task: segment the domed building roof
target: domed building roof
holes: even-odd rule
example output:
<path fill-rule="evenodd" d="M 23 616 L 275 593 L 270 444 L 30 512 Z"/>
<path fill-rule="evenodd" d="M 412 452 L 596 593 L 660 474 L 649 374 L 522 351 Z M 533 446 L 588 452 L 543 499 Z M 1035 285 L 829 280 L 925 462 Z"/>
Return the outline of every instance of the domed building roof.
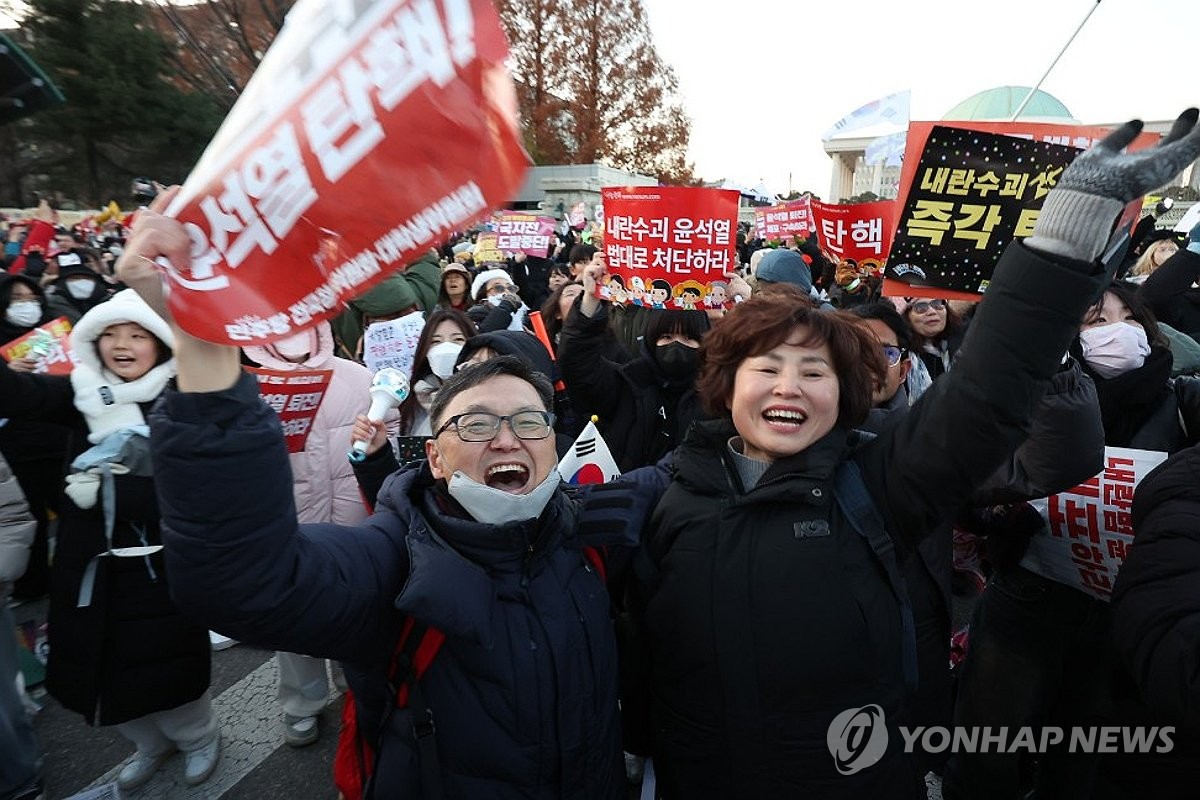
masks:
<path fill-rule="evenodd" d="M 1009 120 L 1029 92 L 1031 87 L 1003 86 L 980 92 L 957 104 L 943 115 L 943 120 Z M 1074 121 L 1073 116 L 1062 102 L 1045 91 L 1038 90 L 1021 113 L 1021 119 L 1050 119 Z"/>

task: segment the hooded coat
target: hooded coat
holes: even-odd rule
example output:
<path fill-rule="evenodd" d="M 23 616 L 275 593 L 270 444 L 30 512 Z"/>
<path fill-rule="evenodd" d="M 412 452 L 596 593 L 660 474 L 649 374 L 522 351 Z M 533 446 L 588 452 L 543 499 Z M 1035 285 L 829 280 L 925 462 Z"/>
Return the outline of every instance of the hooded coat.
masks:
<path fill-rule="evenodd" d="M 94 506 L 82 509 L 63 492 L 59 499 L 59 514 L 49 612 L 52 651 L 47 667 L 47 689 L 65 707 L 83 715 L 91 725 L 112 725 L 180 706 L 201 696 L 210 684 L 210 651 L 207 629 L 184 616 L 172 602 L 161 550 L 144 557 L 114 557 L 106 538 L 105 505 L 102 492 Z M 72 430 L 71 458 L 91 447 L 88 424 L 76 405 L 76 395 L 70 377 L 14 372 L 0 365 L 0 414 L 19 427 L 30 421 L 54 422 Z M 160 545 L 159 513 L 153 477 L 131 473 L 113 475 L 114 496 L 112 548 Z M 169 344 L 171 335 L 168 326 L 131 293 L 126 298 L 110 300 L 83 317 L 72 333 L 72 347 L 82 363 L 104 376 L 95 342 L 107 325 L 135 321 Z M 150 410 L 148 401 L 138 409 L 143 415 Z M 115 391 L 120 379 L 109 377 Z"/>
<path fill-rule="evenodd" d="M 334 355 L 334 341 L 329 325 L 324 323 L 308 331 L 312 348 L 307 359 L 299 363 L 286 360 L 271 345 L 243 348 L 246 355 L 263 367 L 287 372 L 299 370 L 331 370 L 333 374 L 310 428 L 303 451 L 289 455 L 297 514 L 300 522 L 332 522 L 338 524 L 356 524 L 366 517 L 366 511 L 347 455 L 356 415 L 365 413 L 370 403 L 371 371 L 362 365 Z"/>

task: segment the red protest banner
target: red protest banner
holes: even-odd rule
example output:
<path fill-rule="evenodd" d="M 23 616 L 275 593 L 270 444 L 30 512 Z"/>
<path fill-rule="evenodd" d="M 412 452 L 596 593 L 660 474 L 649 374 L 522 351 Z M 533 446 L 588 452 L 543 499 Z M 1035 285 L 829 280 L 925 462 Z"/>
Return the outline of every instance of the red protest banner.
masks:
<path fill-rule="evenodd" d="M 604 208 L 604 251 L 610 274 L 609 285 L 601 289 L 606 299 L 658 308 L 702 309 L 706 305 L 724 305 L 726 286 L 723 275 L 734 266 L 739 192 L 729 190 L 675 187 L 612 187 L 602 189 Z"/>
<path fill-rule="evenodd" d="M 919 174 L 922 157 L 929 143 L 930 135 L 936 126 L 1001 135 L 1045 144 L 1087 149 L 1108 135 L 1112 129 L 1104 126 L 1022 122 L 951 121 L 947 122 L 910 122 L 897 198 L 896 225 L 902 227 L 905 221 L 901 212 L 913 192 L 913 185 Z M 902 296 L 917 294 L 927 297 L 976 301 L 980 299 L 979 292 L 924 284 L 917 293 L 909 281 L 897 280 L 893 268 L 897 259 L 893 251 L 893 263 L 885 276 L 882 294 Z M 1161 138 L 1159 134 L 1143 132 L 1127 149 L 1134 151 L 1153 145 Z M 961 173 L 956 178 L 961 182 L 966 180 L 969 170 L 974 181 L 974 171 L 964 163 L 949 165 Z M 1028 173 L 1020 164 L 1005 165 L 991 158 L 996 170 L 1012 169 L 1016 173 Z M 1131 203 L 1121 223 L 1135 218 L 1141 204 Z M 1032 215 L 1021 228 L 1031 230 L 1040 202 Z M 994 259 L 984 270 L 989 278 Z M 981 175 L 988 173 L 989 168 L 979 170 Z M 986 278 L 981 285 L 986 288 Z"/>
<path fill-rule="evenodd" d="M 764 208 L 755 209 L 755 226 L 758 237 L 770 241 L 782 241 L 805 237 L 816 228 L 810 199 L 806 198 L 774 205 Z"/>
<path fill-rule="evenodd" d="M 227 344 L 261 343 L 285 336 L 336 313 L 346 301 L 411 261 L 449 234 L 485 216 L 516 192 L 529 161 L 521 145 L 514 88 L 504 66 L 508 50 L 496 12 L 487 0 L 386 0 L 360 5 L 303 0 L 290 11 L 287 25 L 168 212 L 185 223 L 192 240 L 190 271 L 170 270 L 170 309 L 183 327 L 200 338 Z"/>
<path fill-rule="evenodd" d="M 550 217 L 508 212 L 503 212 L 494 219 L 497 240 L 497 248 L 506 253 L 522 252 L 528 255 L 545 258 L 548 254 L 551 243 L 554 238 L 556 221 Z"/>
<path fill-rule="evenodd" d="M 72 370 L 77 360 L 71 348 L 69 335 L 72 328 L 71 323 L 64 317 L 59 317 L 30 331 L 0 347 L 0 355 L 7 363 L 33 355 L 37 360 L 33 373 L 67 376 Z"/>
<path fill-rule="evenodd" d="M 316 415 L 333 375 L 332 370 L 298 371 L 284 371 L 258 367 L 244 366 L 245 370 L 255 375 L 259 383 L 260 396 L 279 416 L 289 453 L 302 452 Z"/>
<path fill-rule="evenodd" d="M 890 200 L 844 205 L 812 201 L 811 205 L 818 241 L 821 247 L 837 259 L 853 259 L 862 267 L 872 272 L 878 272 L 886 262 L 895 227 L 895 202 Z"/>

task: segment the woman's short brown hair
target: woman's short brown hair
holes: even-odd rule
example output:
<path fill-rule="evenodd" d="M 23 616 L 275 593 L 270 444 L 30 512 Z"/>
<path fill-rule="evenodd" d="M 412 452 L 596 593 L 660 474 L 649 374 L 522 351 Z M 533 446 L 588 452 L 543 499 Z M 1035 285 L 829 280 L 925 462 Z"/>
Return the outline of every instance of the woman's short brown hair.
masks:
<path fill-rule="evenodd" d="M 706 410 L 714 416 L 728 416 L 737 369 L 745 359 L 761 355 L 786 341 L 797 327 L 808 328 L 809 334 L 806 345 L 828 344 L 839 383 L 839 426 L 853 428 L 864 422 L 871 407 L 874 387 L 886 381 L 887 367 L 879 342 L 853 318 L 815 308 L 806 294 L 791 286 L 774 286 L 770 292 L 758 294 L 735 306 L 702 340 L 701 364 L 697 386 L 698 395 Z"/>

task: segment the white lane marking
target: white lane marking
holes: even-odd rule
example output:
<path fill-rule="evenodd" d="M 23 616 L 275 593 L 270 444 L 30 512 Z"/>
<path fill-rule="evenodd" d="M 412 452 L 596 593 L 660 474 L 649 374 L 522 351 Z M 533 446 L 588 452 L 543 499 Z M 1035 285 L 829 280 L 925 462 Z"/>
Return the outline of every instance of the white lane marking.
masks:
<path fill-rule="evenodd" d="M 214 700 L 214 711 L 219 721 L 221 740 L 221 752 L 216 772 L 204 783 L 195 787 L 187 786 L 183 779 L 183 756 L 177 754 L 170 759 L 147 784 L 130 794 L 138 800 L 178 800 L 183 798 L 213 800 L 220 797 L 284 744 L 281 723 L 282 712 L 276 698 L 277 668 L 273 655 L 256 669 L 249 673 Z M 87 789 L 114 782 L 119 771 L 130 759 L 126 759 L 92 782 Z M 341 694 L 332 686 L 330 704 L 340 699 Z"/>

